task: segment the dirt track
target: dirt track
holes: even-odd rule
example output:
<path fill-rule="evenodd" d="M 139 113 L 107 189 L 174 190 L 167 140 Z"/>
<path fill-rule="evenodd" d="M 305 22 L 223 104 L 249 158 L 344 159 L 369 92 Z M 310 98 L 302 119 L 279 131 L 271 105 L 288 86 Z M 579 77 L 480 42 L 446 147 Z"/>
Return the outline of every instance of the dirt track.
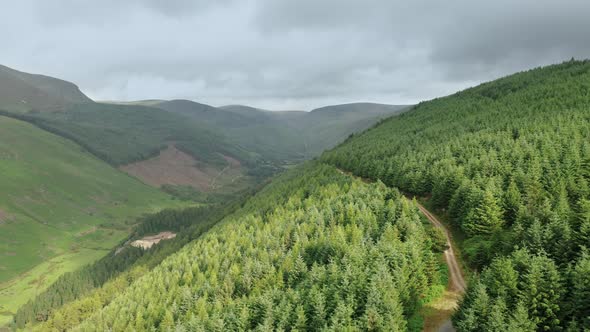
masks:
<path fill-rule="evenodd" d="M 457 306 L 460 299 L 464 293 L 467 287 L 463 274 L 454 252 L 450 234 L 443 224 L 422 205 L 416 202 L 419 209 L 435 227 L 442 229 L 445 235 L 447 248 L 444 252 L 445 260 L 449 270 L 449 285 L 443 297 L 441 307 L 437 310 L 441 313 L 430 321 L 425 321 L 424 331 L 428 331 L 449 332 L 456 331 L 452 324 L 450 316 Z M 354 177 L 351 173 L 346 172 L 340 169 L 337 169 L 341 174 Z M 367 179 L 361 179 L 366 182 L 372 182 Z"/>
<path fill-rule="evenodd" d="M 449 231 L 444 226 L 440 221 L 425 208 L 421 204 L 417 203 L 419 209 L 435 227 L 442 229 L 445 235 L 446 239 L 447 248 L 444 252 L 445 260 L 449 270 L 449 284 L 445 296 L 447 299 L 447 303 L 454 307 L 458 306 L 458 302 L 464 293 L 467 286 L 454 252 Z M 450 332 L 455 330 L 449 317 L 446 317 L 443 321 L 425 322 L 425 331 L 435 330 L 441 332 Z M 445 310 L 450 315 L 453 310 Z"/>
<path fill-rule="evenodd" d="M 434 226 L 443 230 L 445 234 L 448 249 L 444 251 L 445 260 L 449 268 L 449 280 L 452 291 L 457 291 L 463 293 L 466 288 L 466 284 L 462 273 L 459 265 L 456 258 L 452 245 L 449 232 L 435 216 L 434 216 L 425 208 L 422 205 L 418 204 L 420 210 L 428 219 Z"/>

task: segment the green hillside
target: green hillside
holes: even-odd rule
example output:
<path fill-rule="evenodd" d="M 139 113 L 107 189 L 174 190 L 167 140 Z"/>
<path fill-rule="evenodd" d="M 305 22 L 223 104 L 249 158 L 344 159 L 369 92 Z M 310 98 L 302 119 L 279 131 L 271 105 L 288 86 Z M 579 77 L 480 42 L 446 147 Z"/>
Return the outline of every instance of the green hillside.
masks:
<path fill-rule="evenodd" d="M 222 132 L 235 144 L 255 153 L 261 158 L 276 163 L 280 163 L 303 159 L 305 147 L 303 142 L 299 136 L 296 128 L 289 127 L 279 114 L 280 112 L 273 112 L 261 110 L 245 106 L 231 106 L 218 108 L 186 100 L 174 100 L 160 103 L 155 106 L 174 113 L 183 114 Z M 302 114 L 304 112 L 296 112 Z"/>
<path fill-rule="evenodd" d="M 222 134 L 181 116 L 146 106 L 91 103 L 71 106 L 63 112 L 39 113 L 26 114 L 23 118 L 49 130 L 71 139 L 77 142 L 102 159 L 114 165 L 122 165 L 148 158 L 155 155 L 169 143 L 173 142 L 204 162 L 217 163 L 224 163 L 218 153 L 223 153 L 247 160 L 247 154 L 243 151 L 224 142 Z"/>
<path fill-rule="evenodd" d="M 223 132 L 182 115 L 172 113 L 156 108 L 143 106 L 94 103 L 70 105 L 64 111 L 54 112 L 31 112 L 23 114 L 3 113 L 6 115 L 27 121 L 43 129 L 74 141 L 99 158 L 121 169 L 145 183 L 159 187 L 163 185 L 174 185 L 169 192 L 176 193 L 189 186 L 192 191 L 230 193 L 242 190 L 277 170 L 274 166 L 265 164 L 255 153 L 249 152 L 225 138 Z"/>
<path fill-rule="evenodd" d="M 123 244 L 113 249 L 101 259 L 83 268 L 63 275 L 47 289 L 18 309 L 11 327 L 19 329 L 26 328 L 47 320 L 60 320 L 59 316 L 65 317 L 60 324 L 59 330 L 66 330 L 77 325 L 122 292 L 124 288 L 156 266 L 164 259 L 204 233 L 227 214 L 233 211 L 244 202 L 245 196 L 215 204 L 203 205 L 181 209 L 166 209 L 140 218 L 140 222 Z M 132 241 L 160 231 L 169 231 L 176 232 L 176 237 L 159 243 L 146 250 L 141 249 L 128 245 Z M 46 324 L 55 324 L 51 322 L 36 326 L 41 330 L 47 330 Z"/>
<path fill-rule="evenodd" d="M 320 154 L 325 150 L 331 148 L 345 140 L 351 134 L 360 132 L 372 126 L 380 120 L 402 112 L 408 109 L 408 106 L 400 105 L 388 105 L 369 103 L 354 103 L 339 105 L 329 106 L 313 110 L 302 119 L 296 125 L 302 133 L 301 137 L 305 139 L 306 151 L 309 156 L 315 156 Z"/>
<path fill-rule="evenodd" d="M 481 272 L 481 277 L 471 285 L 455 320 L 458 331 L 536 331 L 568 329 L 575 332 L 590 325 L 590 258 L 588 251 L 590 238 L 590 61 L 570 61 L 562 64 L 526 71 L 442 98 L 422 103 L 400 116 L 392 118 L 324 155 L 323 160 L 360 176 L 380 180 L 403 191 L 431 198 L 429 202 L 449 218 L 456 229 L 465 257 L 472 268 Z"/>
<path fill-rule="evenodd" d="M 442 289 L 442 275 L 427 232 L 430 227 L 419 216 L 416 206 L 397 192 L 380 183 L 369 184 L 342 174 L 332 167 L 313 163 L 288 172 L 278 178 L 247 202 L 243 207 L 227 217 L 208 232 L 165 260 L 152 271 L 122 289 L 112 282 L 92 296 L 95 300 L 79 302 L 60 311 L 39 329 L 62 328 L 81 315 L 92 315 L 74 330 L 84 331 L 172 329 L 197 331 L 281 330 L 289 328 L 293 330 L 390 330 L 421 329 L 417 312 L 433 291 Z M 107 302 L 99 298 L 113 298 Z"/>
<path fill-rule="evenodd" d="M 45 288 L 63 272 L 73 270 L 102 256 L 127 234 L 129 226 L 141 214 L 180 204 L 161 192 L 146 186 L 100 161 L 72 142 L 39 129 L 29 124 L 6 117 L 0 117 L 0 210 L 0 325 L 8 319 L 7 314 Z"/>

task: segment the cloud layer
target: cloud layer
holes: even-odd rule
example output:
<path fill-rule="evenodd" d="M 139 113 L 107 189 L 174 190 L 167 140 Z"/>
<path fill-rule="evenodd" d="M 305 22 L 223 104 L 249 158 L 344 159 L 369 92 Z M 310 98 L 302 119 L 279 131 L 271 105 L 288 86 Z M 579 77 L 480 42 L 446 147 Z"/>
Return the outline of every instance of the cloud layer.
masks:
<path fill-rule="evenodd" d="M 415 102 L 443 95 L 513 72 L 569 59 L 590 57 L 590 21 L 586 18 L 590 10 L 590 1 L 580 0 L 563 2 L 539 0 L 456 1 L 328 0 L 161 0 L 97 1 L 67 0 L 24 0 L 5 5 L 0 14 L 0 36 L 4 42 L 0 63 L 22 70 L 55 76 L 75 82 L 94 99 L 121 100 L 186 98 L 216 105 L 239 103 L 274 109 L 308 109 L 326 104 L 357 101 L 372 101 L 398 104 Z"/>

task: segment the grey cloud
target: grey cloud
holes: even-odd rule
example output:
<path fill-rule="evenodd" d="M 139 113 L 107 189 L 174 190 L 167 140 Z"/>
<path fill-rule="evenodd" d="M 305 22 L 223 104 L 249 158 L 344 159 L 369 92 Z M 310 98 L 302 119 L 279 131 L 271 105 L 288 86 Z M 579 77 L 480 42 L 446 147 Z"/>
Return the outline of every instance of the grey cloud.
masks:
<path fill-rule="evenodd" d="M 500 1 L 480 6 L 466 4 L 463 11 L 456 16 L 457 22 L 437 34 L 438 38 L 433 46 L 430 60 L 441 65 L 451 79 L 463 79 L 468 75 L 475 75 L 489 73 L 498 75 L 533 67 L 566 60 L 572 57 L 585 58 L 590 57 L 590 39 L 587 33 L 590 29 L 590 21 L 586 18 L 590 8 L 589 2 L 576 0 L 567 2 L 547 1 L 525 1 L 517 3 L 512 1 Z"/>
<path fill-rule="evenodd" d="M 0 13 L 0 36 L 7 46 L 0 55 L 0 63 L 23 70 L 48 74 L 73 81 L 92 96 L 101 99 L 186 98 L 214 104 L 247 103 L 266 108 L 308 109 L 330 102 L 348 102 L 358 100 L 397 103 L 409 103 L 440 96 L 515 71 L 568 59 L 590 57 L 590 45 L 588 41 L 590 2 L 579 0 L 563 2 L 522 0 L 475 1 L 461 0 L 452 1 L 332 0 L 196 0 L 132 0 L 126 1 L 25 0 L 12 3 Z"/>

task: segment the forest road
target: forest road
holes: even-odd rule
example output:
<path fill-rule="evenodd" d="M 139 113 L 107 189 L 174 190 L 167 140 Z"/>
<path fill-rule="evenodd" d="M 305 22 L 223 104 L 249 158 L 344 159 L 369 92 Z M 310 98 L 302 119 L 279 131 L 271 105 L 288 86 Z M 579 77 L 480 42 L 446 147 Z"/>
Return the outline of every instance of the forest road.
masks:
<path fill-rule="evenodd" d="M 444 252 L 444 256 L 449 272 L 449 283 L 447 291 L 450 294 L 454 294 L 457 296 L 449 296 L 450 301 L 457 301 L 464 293 L 467 286 L 461 269 L 454 252 L 450 234 L 443 224 L 423 206 L 421 204 L 417 203 L 419 209 L 434 226 L 443 230 L 446 238 L 447 249 Z M 456 331 L 452 324 L 451 318 L 447 318 L 437 329 L 438 332 L 449 332 Z M 453 304 L 457 306 L 457 303 Z"/>
<path fill-rule="evenodd" d="M 451 291 L 455 291 L 457 292 L 464 293 L 466 288 L 466 283 L 463 276 L 460 266 L 457 261 L 453 248 L 450 237 L 449 231 L 443 226 L 441 222 L 426 209 L 421 204 L 417 203 L 420 210 L 435 227 L 442 229 L 445 235 L 446 239 L 447 248 L 444 252 L 444 257 L 449 269 L 449 280 Z"/>
<path fill-rule="evenodd" d="M 434 226 L 435 227 L 442 229 L 445 235 L 447 248 L 444 252 L 444 256 L 449 272 L 449 284 L 444 296 L 446 301 L 451 303 L 454 308 L 457 305 L 459 300 L 465 292 L 467 286 L 461 269 L 456 257 L 451 240 L 451 236 L 449 230 L 433 215 L 423 206 L 417 202 L 416 203 L 419 209 Z M 437 327 L 435 331 L 442 332 L 451 332 L 456 331 L 450 318 L 445 318 L 440 324 L 433 322 Z M 344 175 L 355 177 L 354 175 L 341 169 L 337 168 L 338 172 Z M 373 182 L 369 180 L 360 178 L 365 182 Z M 445 315 L 445 317 L 449 317 L 450 313 Z M 425 331 L 431 331 L 428 327 Z"/>

